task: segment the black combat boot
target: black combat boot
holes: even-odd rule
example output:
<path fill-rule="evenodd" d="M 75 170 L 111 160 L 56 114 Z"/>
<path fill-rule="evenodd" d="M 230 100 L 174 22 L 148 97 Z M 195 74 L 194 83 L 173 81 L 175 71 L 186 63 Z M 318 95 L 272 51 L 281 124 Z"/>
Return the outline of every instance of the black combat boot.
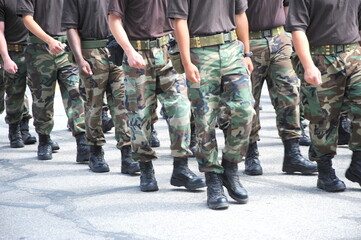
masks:
<path fill-rule="evenodd" d="M 218 209 L 224 209 L 228 208 L 229 204 L 227 199 L 224 193 L 223 187 L 222 178 L 221 174 L 219 174 L 211 172 L 206 172 L 205 174 L 207 189 L 207 204 L 209 208 L 217 210 Z"/>
<path fill-rule="evenodd" d="M 318 174 L 317 187 L 324 190 L 328 192 L 336 192 L 343 191 L 347 188 L 346 187 L 343 181 L 339 180 L 337 176 L 335 175 L 335 171 L 332 167 L 332 159 L 328 158 L 325 158 L 318 161 L 317 162 Z"/>
<path fill-rule="evenodd" d="M 189 157 L 195 157 L 196 149 L 197 142 L 196 137 L 195 128 L 194 124 L 191 124 L 191 135 L 189 148 L 192 153 L 193 154 Z"/>
<path fill-rule="evenodd" d="M 108 172 L 110 171 L 109 167 L 104 158 L 104 152 L 102 148 L 102 146 L 92 145 L 90 147 L 90 153 L 89 166 L 92 171 L 97 173 Z"/>
<path fill-rule="evenodd" d="M 354 151 L 352 156 L 352 160 L 350 165 L 345 174 L 346 178 L 351 181 L 354 182 L 358 182 L 360 185 L 361 187 L 361 151 Z"/>
<path fill-rule="evenodd" d="M 253 142 L 255 143 L 250 143 L 249 146 L 245 160 L 245 173 L 248 175 L 261 175 L 263 174 L 263 170 L 260 164 L 259 157 L 259 153 L 257 145 L 257 142 Z"/>
<path fill-rule="evenodd" d="M 295 138 L 297 139 L 293 139 L 287 140 L 283 142 L 284 146 L 284 159 L 283 164 L 282 171 L 288 173 L 288 174 L 296 172 L 300 172 L 305 175 L 310 174 L 317 172 L 317 165 L 302 156 L 299 147 L 299 139 Z"/>
<path fill-rule="evenodd" d="M 346 145 L 349 143 L 350 137 L 350 128 L 351 122 L 347 117 L 347 115 L 343 114 L 342 113 L 339 120 L 338 135 L 338 145 Z"/>
<path fill-rule="evenodd" d="M 76 162 L 79 163 L 85 163 L 89 161 L 90 155 L 90 147 L 86 144 L 86 140 L 85 133 L 81 133 L 75 136 L 77 144 L 77 153 Z"/>
<path fill-rule="evenodd" d="M 52 149 L 53 153 L 58 150 L 60 150 L 60 148 L 59 144 L 55 141 L 54 142 L 51 138 L 50 141 L 50 142 Z"/>
<path fill-rule="evenodd" d="M 129 145 L 127 146 L 123 146 L 121 149 L 121 173 L 126 174 L 134 175 L 136 173 L 140 171 L 139 163 L 132 160 L 132 153 L 131 146 Z"/>
<path fill-rule="evenodd" d="M 146 192 L 154 191 L 158 191 L 159 190 L 158 187 L 157 182 L 155 178 L 153 166 L 152 161 L 147 161 L 149 162 L 139 162 L 140 170 L 141 174 L 140 179 L 140 187 L 141 191 Z"/>
<path fill-rule="evenodd" d="M 14 123 L 16 124 L 9 124 L 9 132 L 8 136 L 10 143 L 10 147 L 13 148 L 22 148 L 24 147 L 24 143 L 22 137 L 21 139 L 20 127 L 19 123 Z"/>
<path fill-rule="evenodd" d="M 102 129 L 104 133 L 105 133 L 111 130 L 114 126 L 114 124 L 112 118 L 109 117 L 107 111 L 108 113 L 108 109 L 107 108 L 103 108 L 102 111 Z"/>
<path fill-rule="evenodd" d="M 311 141 L 307 134 L 306 135 L 304 124 L 300 123 L 301 132 L 301 136 L 299 140 L 299 145 L 304 146 L 310 146 L 311 142 Z"/>
<path fill-rule="evenodd" d="M 224 169 L 224 173 L 222 175 L 223 184 L 227 189 L 230 196 L 239 203 L 245 204 L 248 200 L 248 195 L 246 190 L 242 185 L 239 180 L 238 169 L 238 164 L 234 162 L 231 162 L 223 159 L 222 161 L 222 165 Z"/>
<path fill-rule="evenodd" d="M 39 138 L 38 153 L 38 159 L 41 160 L 51 160 L 52 158 L 52 148 L 51 144 L 50 135 L 47 135 L 39 134 Z"/>
<path fill-rule="evenodd" d="M 152 123 L 151 128 L 150 144 L 151 147 L 160 147 L 160 142 L 157 136 L 157 133 L 155 129 L 154 128 L 153 124 Z"/>
<path fill-rule="evenodd" d="M 180 187 L 183 186 L 187 189 L 190 190 L 195 190 L 199 188 L 202 188 L 206 186 L 204 179 L 199 177 L 191 171 L 188 167 L 188 158 L 186 157 L 174 157 L 173 166 L 173 170 L 170 182 L 172 184 L 171 185 Z"/>
<path fill-rule="evenodd" d="M 37 142 L 36 137 L 31 135 L 29 131 L 29 119 L 25 117 L 20 122 L 20 130 L 22 139 L 25 145 L 33 144 Z"/>

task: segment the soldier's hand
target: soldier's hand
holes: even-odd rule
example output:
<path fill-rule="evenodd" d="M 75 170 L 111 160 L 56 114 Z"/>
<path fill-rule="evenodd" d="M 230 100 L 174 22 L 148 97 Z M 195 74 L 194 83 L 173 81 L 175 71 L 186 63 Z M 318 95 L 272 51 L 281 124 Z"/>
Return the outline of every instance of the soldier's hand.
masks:
<path fill-rule="evenodd" d="M 79 70 L 79 74 L 85 77 L 90 77 L 94 74 L 93 73 L 91 69 L 90 64 L 86 61 L 85 60 L 81 61 L 78 65 Z"/>
<path fill-rule="evenodd" d="M 245 63 L 247 67 L 248 71 L 249 69 L 250 74 L 252 73 L 254 69 L 252 61 L 250 57 L 245 57 L 244 60 L 245 58 Z"/>
<path fill-rule="evenodd" d="M 127 55 L 128 59 L 128 63 L 131 67 L 139 69 L 144 69 L 146 65 L 144 60 L 143 59 L 143 58 L 136 50 L 132 51 L 128 54 Z"/>
<path fill-rule="evenodd" d="M 48 42 L 49 49 L 53 54 L 57 54 L 61 53 L 64 49 L 64 45 L 59 41 L 54 39 L 53 38 L 49 44 Z"/>
<path fill-rule="evenodd" d="M 185 66 L 184 66 L 186 77 L 186 79 L 194 83 L 196 83 L 200 82 L 201 79 L 200 76 L 198 69 L 194 64 L 190 63 L 189 65 Z"/>
<path fill-rule="evenodd" d="M 313 65 L 308 68 L 305 68 L 304 79 L 307 83 L 314 85 L 320 85 L 322 82 L 321 73 L 318 68 L 314 65 Z"/>
<path fill-rule="evenodd" d="M 18 67 L 16 63 L 10 59 L 11 60 L 5 61 L 4 62 L 4 70 L 12 74 L 14 74 L 18 71 Z"/>

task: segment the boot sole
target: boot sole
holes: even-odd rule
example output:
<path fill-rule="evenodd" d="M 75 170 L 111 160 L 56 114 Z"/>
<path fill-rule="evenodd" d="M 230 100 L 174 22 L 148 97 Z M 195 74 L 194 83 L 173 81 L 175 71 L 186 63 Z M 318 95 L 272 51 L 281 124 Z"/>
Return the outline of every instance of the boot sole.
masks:
<path fill-rule="evenodd" d="M 340 186 L 328 187 L 318 181 L 317 182 L 317 187 L 325 191 L 330 192 L 341 192 L 345 190 L 347 188 L 344 186 Z"/>
<path fill-rule="evenodd" d="M 263 173 L 263 171 L 249 171 L 245 170 L 245 174 L 253 176 L 262 175 Z"/>
<path fill-rule="evenodd" d="M 171 178 L 171 182 L 170 180 L 171 185 L 178 187 L 184 187 L 188 190 L 195 190 L 201 188 L 206 187 L 206 184 L 205 183 L 191 184 L 185 184 L 184 181 L 180 180 L 181 179 Z"/>
<path fill-rule="evenodd" d="M 357 177 L 353 174 L 351 172 L 348 168 L 345 174 L 345 177 L 349 180 L 353 182 L 355 182 L 359 183 L 360 187 L 361 185 L 361 179 Z"/>
<path fill-rule="evenodd" d="M 52 158 L 52 156 L 38 156 L 38 160 L 51 160 Z"/>
<path fill-rule="evenodd" d="M 133 169 L 126 168 L 128 169 L 121 168 L 121 173 L 123 174 L 136 175 L 138 175 L 136 174 L 140 172 L 140 168 L 131 168 Z"/>
<path fill-rule="evenodd" d="M 96 173 L 101 173 L 108 172 L 111 170 L 108 168 L 102 169 L 98 169 L 90 168 L 90 170 Z"/>
<path fill-rule="evenodd" d="M 150 187 L 148 186 L 141 187 L 143 186 L 140 186 L 140 190 L 143 192 L 149 192 L 158 191 L 159 189 L 157 185 L 153 186 Z"/>
<path fill-rule="evenodd" d="M 211 204 L 207 202 L 207 204 L 210 209 L 217 210 L 227 209 L 229 206 L 229 204 L 227 203 L 223 203 Z"/>
<path fill-rule="evenodd" d="M 282 171 L 288 174 L 292 174 L 296 172 L 299 172 L 304 175 L 311 175 L 318 172 L 316 168 L 316 170 L 302 170 L 290 167 L 284 167 L 283 166 Z"/>

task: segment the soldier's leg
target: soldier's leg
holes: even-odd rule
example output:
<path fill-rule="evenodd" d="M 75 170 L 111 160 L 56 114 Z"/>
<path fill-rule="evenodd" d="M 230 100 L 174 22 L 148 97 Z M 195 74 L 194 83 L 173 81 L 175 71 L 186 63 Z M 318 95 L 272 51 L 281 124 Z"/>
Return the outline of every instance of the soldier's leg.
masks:
<path fill-rule="evenodd" d="M 22 115 L 22 119 L 20 123 L 20 129 L 21 135 L 25 145 L 29 144 L 33 144 L 37 142 L 36 137 L 31 135 L 29 131 L 29 121 L 32 117 L 29 110 L 29 101 L 27 96 L 25 93 L 24 100 L 24 110 Z"/>
<path fill-rule="evenodd" d="M 303 157 L 299 148 L 299 140 L 301 136 L 300 117 L 300 112 L 299 105 L 300 101 L 299 90 L 300 82 L 293 69 L 290 59 L 292 51 L 290 38 L 286 34 L 282 34 L 272 40 L 275 41 L 270 43 L 274 45 L 281 43 L 282 41 L 283 44 L 275 54 L 269 67 L 269 72 L 267 78 L 268 89 L 269 89 L 271 100 L 276 112 L 276 122 L 279 135 L 281 138 L 284 145 L 284 157 L 282 171 L 288 173 L 300 172 L 303 174 L 311 174 L 318 171 L 316 164 L 311 162 Z"/>
<path fill-rule="evenodd" d="M 151 147 L 160 147 L 160 142 L 157 136 L 157 133 L 154 127 L 154 125 L 158 120 L 157 107 L 158 105 L 156 101 L 153 106 L 153 109 L 154 111 L 152 115 L 151 134 L 150 139 L 150 143 Z M 163 105 L 162 107 L 162 111 L 164 111 L 164 110 Z M 164 116 L 166 114 L 163 112 Z"/>
<path fill-rule="evenodd" d="M 187 97 L 180 92 L 180 82 L 184 81 L 183 76 L 177 73 L 171 68 L 159 72 L 159 77 L 157 80 L 157 92 L 167 117 L 167 120 L 171 145 L 171 154 L 173 157 L 173 170 L 170 182 L 172 186 L 184 187 L 190 190 L 194 190 L 199 188 L 206 187 L 204 179 L 200 178 L 189 169 L 188 164 L 188 158 L 191 154 L 189 149 L 190 131 L 190 103 Z"/>
<path fill-rule="evenodd" d="M 129 120 L 129 126 L 131 131 L 132 155 L 133 160 L 139 161 L 141 174 L 140 179 L 140 187 L 141 191 L 158 191 L 158 186 L 154 174 L 154 169 L 151 161 L 157 159 L 156 152 L 150 147 L 151 123 L 151 116 L 154 110 L 153 107 L 154 102 L 157 101 L 155 90 L 156 81 L 154 69 L 149 64 L 143 71 L 130 67 L 125 56 L 123 67 L 126 76 L 125 87 L 125 104 L 128 112 Z M 139 51 L 143 58 L 146 62 L 150 61 L 147 55 L 148 51 L 143 52 Z"/>
<path fill-rule="evenodd" d="M 23 52 L 9 52 L 11 59 L 16 63 L 18 67 L 18 71 L 14 74 L 9 73 L 5 71 L 4 78 L 6 96 L 5 100 L 6 108 L 6 115 L 5 119 L 9 126 L 9 138 L 11 147 L 16 148 L 24 147 L 24 143 L 21 137 L 20 124 L 22 117 L 24 106 L 24 98 L 26 87 L 26 69 L 25 56 Z"/>
<path fill-rule="evenodd" d="M 261 129 L 260 120 L 260 101 L 263 84 L 265 80 L 268 71 L 268 67 L 270 62 L 270 52 L 268 47 L 268 43 L 266 39 L 255 39 L 250 42 L 251 46 L 251 50 L 254 55 L 252 58 L 254 69 L 251 75 L 252 91 L 255 101 L 254 107 L 256 114 L 253 121 L 251 134 L 250 135 L 250 141 L 249 146 L 245 160 L 245 173 L 249 175 L 259 175 L 264 174 L 259 160 L 259 153 L 257 143 L 260 139 L 259 134 L 259 130 Z"/>
<path fill-rule="evenodd" d="M 109 79 L 107 87 L 107 100 L 110 110 L 111 115 L 114 120 L 115 128 L 115 137 L 117 141 L 117 147 L 121 152 L 121 172 L 125 174 L 134 174 L 140 171 L 139 164 L 138 162 L 133 161 L 131 154 L 131 145 L 130 136 L 129 121 L 127 111 L 124 104 L 124 73 L 121 67 L 116 66 L 112 64 L 110 66 L 110 72 Z"/>
<path fill-rule="evenodd" d="M 5 70 L 3 68 L 1 62 L 0 65 L 0 114 L 2 114 L 4 112 L 5 108 L 5 103 L 4 105 L 5 99 L 5 87 L 4 78 Z"/>
<path fill-rule="evenodd" d="M 83 57 L 91 64 L 93 75 L 90 77 L 85 77 L 81 76 L 84 86 L 86 94 L 86 109 L 85 116 L 86 134 L 87 144 L 90 145 L 89 167 L 94 172 L 108 172 L 110 169 L 104 158 L 104 152 L 102 147 L 105 143 L 105 138 L 102 129 L 102 120 L 101 122 L 104 95 L 108 84 L 110 71 L 107 53 L 104 49 L 82 49 Z"/>
<path fill-rule="evenodd" d="M 337 142 L 337 136 L 339 116 L 345 91 L 345 83 L 346 79 L 341 73 L 345 70 L 337 65 L 343 66 L 338 58 L 329 56 L 313 56 L 313 61 L 322 73 L 322 84 L 318 86 L 308 84 L 303 81 L 303 85 L 301 89 L 304 96 L 305 117 L 310 120 L 309 128 L 310 130 L 311 143 L 309 151 L 310 160 L 317 161 L 318 173 L 319 171 L 317 185 L 321 189 L 332 192 L 338 191 L 342 191 L 346 188 L 344 183 L 338 179 L 332 166 L 332 160 L 336 154 Z M 303 78 L 301 69 L 301 78 Z"/>
<path fill-rule="evenodd" d="M 346 89 L 346 96 L 348 100 L 349 106 L 349 117 L 351 121 L 350 134 L 349 148 L 353 151 L 351 164 L 350 165 L 346 172 L 346 178 L 351 181 L 359 183 L 361 187 L 361 183 L 361 125 L 361 98 L 360 94 L 361 90 L 361 73 L 360 60 L 361 62 L 360 51 L 361 49 L 356 50 L 352 56 L 348 58 L 346 62 L 351 63 L 352 69 L 351 67 L 352 74 L 348 74 L 349 78 L 349 82 Z"/>
<path fill-rule="evenodd" d="M 32 114 L 33 112 L 35 130 L 39 135 L 38 158 L 40 160 L 47 160 L 52 159 L 52 146 L 50 136 L 54 123 L 54 108 L 53 110 L 55 88 L 57 76 L 56 67 L 54 64 L 54 58 L 52 53 L 47 48 L 46 44 L 30 44 L 26 49 L 25 53 L 26 59 L 27 69 L 29 76 L 29 85 L 32 95 L 33 102 L 32 105 Z"/>
<path fill-rule="evenodd" d="M 222 163 L 224 170 L 222 176 L 223 184 L 227 189 L 230 196 L 239 203 L 246 203 L 248 200 L 248 193 L 239 181 L 238 170 L 238 163 L 246 156 L 249 144 L 249 138 L 251 131 L 255 112 L 253 107 L 254 101 L 252 91 L 250 76 L 241 54 L 237 49 L 242 48 L 243 44 L 239 42 L 234 42 L 228 44 L 222 45 L 220 52 L 222 66 L 227 66 L 227 69 L 222 69 L 221 106 L 225 106 L 226 111 L 229 112 L 230 120 L 229 126 L 225 130 L 225 146 L 223 150 Z M 233 56 L 231 57 L 222 57 L 224 56 Z"/>

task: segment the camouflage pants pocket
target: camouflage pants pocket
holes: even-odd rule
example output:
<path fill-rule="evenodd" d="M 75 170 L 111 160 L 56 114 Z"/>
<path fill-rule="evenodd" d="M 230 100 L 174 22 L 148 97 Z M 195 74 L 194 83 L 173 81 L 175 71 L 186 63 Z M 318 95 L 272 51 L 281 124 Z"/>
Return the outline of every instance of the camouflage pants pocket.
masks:
<path fill-rule="evenodd" d="M 324 120 L 324 117 L 323 117 L 321 105 L 319 101 L 317 92 L 317 88 L 318 87 L 307 84 L 303 84 L 301 88 L 301 92 L 302 98 L 301 96 L 303 107 L 304 105 L 304 114 L 307 119 L 311 122 L 314 123 L 318 123 Z"/>
<path fill-rule="evenodd" d="M 182 74 L 185 72 L 182 62 L 180 53 L 176 53 L 178 54 L 174 54 L 170 55 L 172 54 L 169 55 L 173 66 L 173 68 L 177 73 Z"/>

